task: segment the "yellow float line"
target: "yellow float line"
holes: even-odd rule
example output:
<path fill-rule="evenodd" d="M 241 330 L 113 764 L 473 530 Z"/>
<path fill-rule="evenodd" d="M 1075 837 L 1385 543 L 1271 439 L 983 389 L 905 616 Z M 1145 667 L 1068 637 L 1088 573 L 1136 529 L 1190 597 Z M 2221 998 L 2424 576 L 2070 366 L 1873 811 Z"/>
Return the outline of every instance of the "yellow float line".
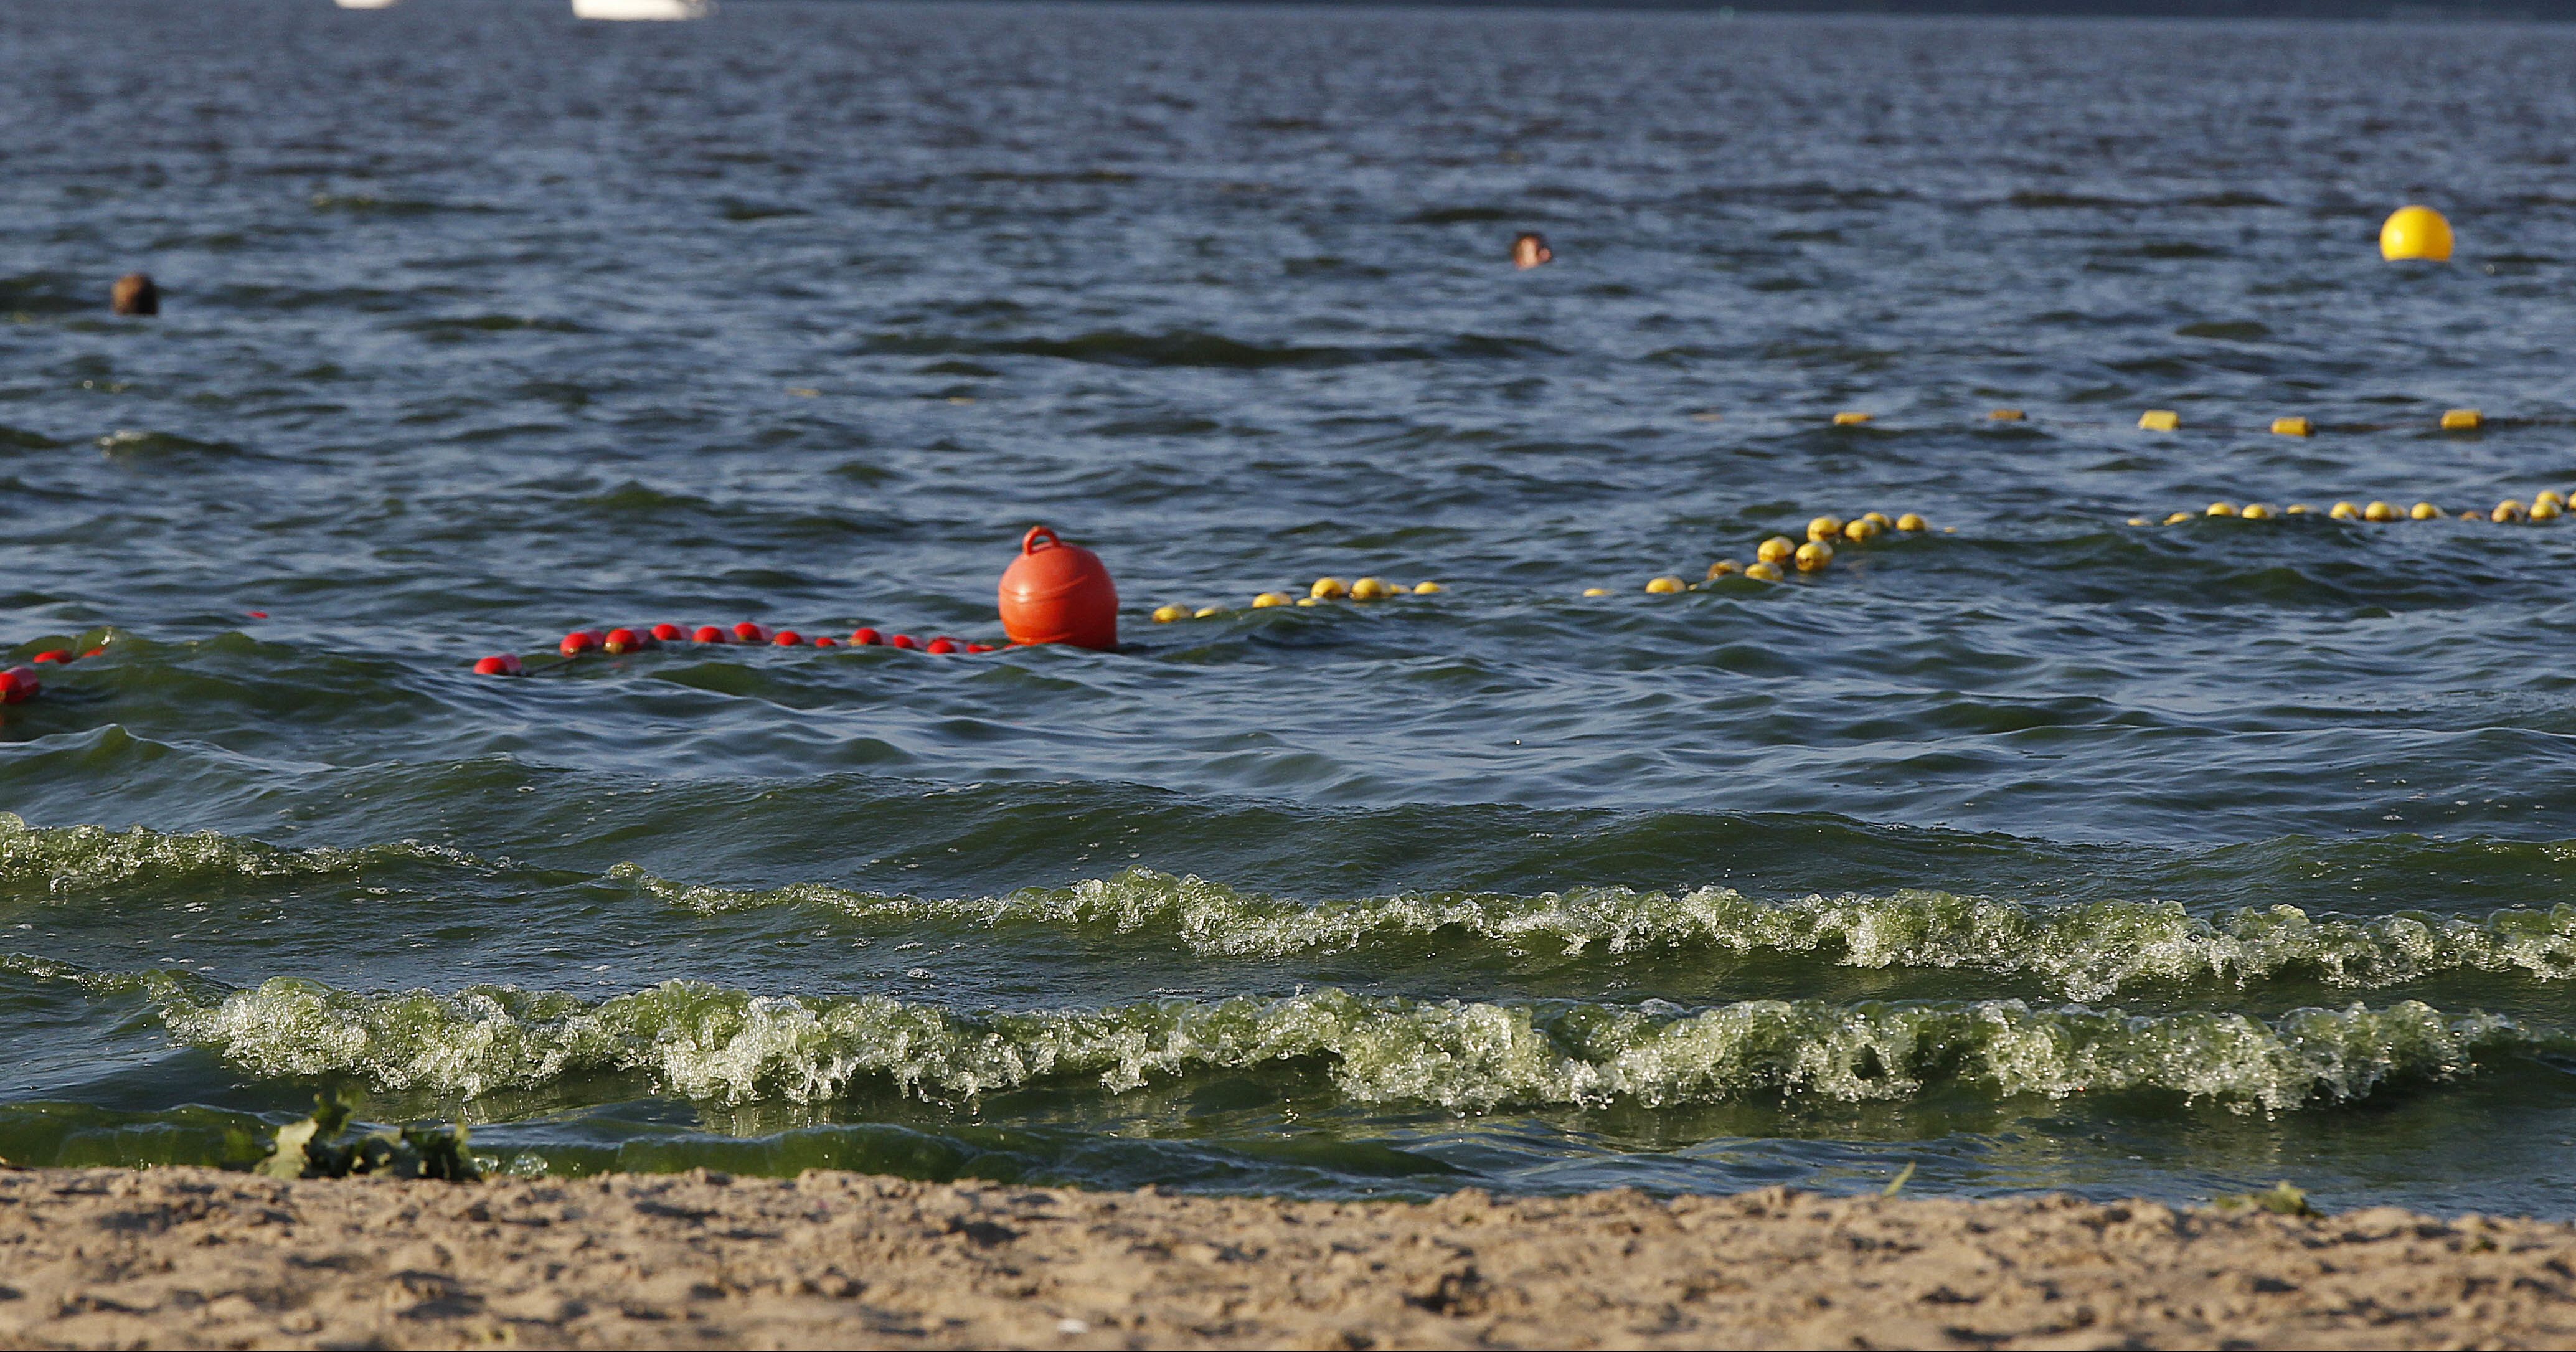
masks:
<path fill-rule="evenodd" d="M 2320 424 L 2303 415 L 2281 415 L 2258 427 L 2230 424 L 2185 423 L 2179 411 L 2171 409 L 2143 410 L 2134 426 L 2139 430 L 2172 433 L 2227 434 L 2265 433 L 2306 438 L 2321 433 L 2364 433 L 2421 429 L 2420 423 L 2366 423 Z M 2477 409 L 2460 408 L 2444 411 L 2433 426 L 2441 431 L 2474 431 L 2489 427 L 2576 426 L 2576 419 L 2558 418 L 2490 419 Z M 2117 422 L 2076 418 L 2036 418 L 2019 408 L 1995 408 L 1980 420 L 1989 423 L 2016 423 L 2069 428 L 2110 429 L 2123 426 Z M 1874 413 L 1861 410 L 1843 410 L 1832 413 L 1825 425 L 1836 428 L 1882 427 Z M 1768 424 L 1813 425 L 1804 417 L 1789 415 L 1752 415 L 1754 419 Z M 1704 408 L 1688 414 L 1694 421 L 1723 422 L 1728 415 Z"/>
<path fill-rule="evenodd" d="M 1677 575 L 1658 576 L 1644 585 L 1648 594 L 1673 594 L 1712 587 L 1722 578 L 1733 576 L 1755 581 L 1783 581 L 1791 570 L 1809 574 L 1826 570 L 1836 556 L 1836 541 L 1845 547 L 1865 545 L 1891 531 L 1903 534 L 1926 533 L 1932 529 L 1921 515 L 1909 512 L 1892 519 L 1874 510 L 1848 521 L 1829 514 L 1812 519 L 1806 529 L 1808 540 L 1802 544 L 1780 535 L 1765 540 L 1756 550 L 1757 562 L 1746 567 L 1729 558 L 1711 563 L 1703 581 L 1695 587 Z M 1349 584 L 1329 575 L 1312 583 L 1302 598 L 1285 591 L 1265 591 L 1252 598 L 1249 609 L 1320 605 L 1333 600 L 1369 601 L 1446 592 L 1445 585 L 1430 581 L 1408 587 L 1367 576 Z M 1150 613 L 1154 623 L 1223 617 L 1235 613 L 1221 606 L 1194 607 L 1166 603 Z M 1609 588 L 1586 587 L 1580 595 L 1596 599 L 1614 594 Z"/>
<path fill-rule="evenodd" d="M 2489 511 L 2466 510 L 2458 514 L 2460 519 L 2508 523 L 2551 521 L 2567 514 L 2568 498 L 2554 490 L 2543 490 L 2527 504 L 2519 499 L 2504 499 Z M 2402 520 L 2434 520 L 2450 515 L 2428 499 L 2403 509 L 2385 501 L 2373 501 L 2366 506 L 2340 500 L 2323 514 L 2336 520 L 2384 523 Z M 2317 509 L 2305 503 L 2293 503 L 2281 510 L 2260 502 L 2240 506 L 2221 499 L 2198 512 L 2176 511 L 2164 517 L 2160 524 L 2173 525 L 2200 518 L 2221 517 L 2260 520 L 2315 514 Z M 2143 516 L 2132 516 L 2127 523 L 2132 526 L 2158 524 Z"/>

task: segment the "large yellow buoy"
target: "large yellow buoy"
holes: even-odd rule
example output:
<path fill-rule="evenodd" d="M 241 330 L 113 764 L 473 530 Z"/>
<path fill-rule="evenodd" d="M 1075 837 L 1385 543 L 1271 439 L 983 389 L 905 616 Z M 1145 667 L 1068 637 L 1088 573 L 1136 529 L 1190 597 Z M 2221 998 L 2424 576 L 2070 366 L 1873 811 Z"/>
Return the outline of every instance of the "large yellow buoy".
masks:
<path fill-rule="evenodd" d="M 1796 545 L 1784 536 L 1775 536 L 1763 541 L 1757 548 L 1757 558 L 1759 562 L 1776 564 L 1788 561 L 1794 554 Z"/>
<path fill-rule="evenodd" d="M 2454 238 L 2450 225 L 2441 213 L 2423 205 L 2407 205 L 2394 212 L 2383 225 L 2380 242 L 2383 258 L 2392 261 L 2420 260 L 2447 261 L 2453 256 Z"/>
<path fill-rule="evenodd" d="M 1832 546 L 1819 539 L 1798 547 L 1794 557 L 1795 566 L 1799 572 L 1820 572 L 1831 563 L 1835 553 Z"/>

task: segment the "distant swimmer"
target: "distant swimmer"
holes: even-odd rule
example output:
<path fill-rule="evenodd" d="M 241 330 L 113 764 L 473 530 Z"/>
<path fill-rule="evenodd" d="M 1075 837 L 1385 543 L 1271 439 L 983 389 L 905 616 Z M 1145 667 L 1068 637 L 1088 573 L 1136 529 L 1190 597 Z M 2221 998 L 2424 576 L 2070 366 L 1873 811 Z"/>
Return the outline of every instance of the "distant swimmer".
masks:
<path fill-rule="evenodd" d="M 1512 245 L 1512 257 L 1515 267 L 1522 270 L 1528 270 L 1550 262 L 1554 256 L 1543 235 L 1535 232 L 1524 232 L 1517 236 Z"/>
<path fill-rule="evenodd" d="M 114 282 L 111 295 L 112 313 L 119 315 L 158 315 L 158 290 L 148 273 L 129 273 Z"/>

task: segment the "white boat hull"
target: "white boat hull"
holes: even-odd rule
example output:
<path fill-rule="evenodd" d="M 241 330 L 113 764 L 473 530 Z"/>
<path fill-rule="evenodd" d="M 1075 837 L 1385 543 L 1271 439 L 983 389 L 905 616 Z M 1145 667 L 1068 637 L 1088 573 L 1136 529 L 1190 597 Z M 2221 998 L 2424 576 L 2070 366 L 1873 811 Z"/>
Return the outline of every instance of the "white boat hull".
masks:
<path fill-rule="evenodd" d="M 355 10 L 377 10 L 391 8 L 398 0 L 335 0 L 339 8 Z"/>
<path fill-rule="evenodd" d="M 570 0 L 575 18 L 594 20 L 627 21 L 663 21 L 692 20 L 706 17 L 712 7 L 708 0 Z"/>

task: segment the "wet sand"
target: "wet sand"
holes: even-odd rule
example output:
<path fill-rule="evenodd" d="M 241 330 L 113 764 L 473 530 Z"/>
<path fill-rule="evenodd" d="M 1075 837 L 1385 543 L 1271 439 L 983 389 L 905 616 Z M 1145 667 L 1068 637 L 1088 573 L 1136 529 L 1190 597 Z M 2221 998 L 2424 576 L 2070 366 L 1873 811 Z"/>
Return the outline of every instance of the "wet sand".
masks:
<path fill-rule="evenodd" d="M 2309 1219 L 2036 1197 L 1996 1202 L 1826 1197 L 1782 1191 L 1662 1201 L 1631 1193 L 1503 1201 L 1465 1192 L 1428 1205 L 1323 1203 L 908 1181 L 819 1171 L 790 1181 L 693 1174 L 489 1182 L 276 1181 L 199 1169 L 0 1172 L 0 1346 L 800 1346 L 1608 1346 L 2049 1347 L 2249 1345 L 2362 1347 L 2565 1346 L 2576 1342 L 2576 1227 L 2474 1217 L 2443 1221 L 2387 1208 Z"/>

